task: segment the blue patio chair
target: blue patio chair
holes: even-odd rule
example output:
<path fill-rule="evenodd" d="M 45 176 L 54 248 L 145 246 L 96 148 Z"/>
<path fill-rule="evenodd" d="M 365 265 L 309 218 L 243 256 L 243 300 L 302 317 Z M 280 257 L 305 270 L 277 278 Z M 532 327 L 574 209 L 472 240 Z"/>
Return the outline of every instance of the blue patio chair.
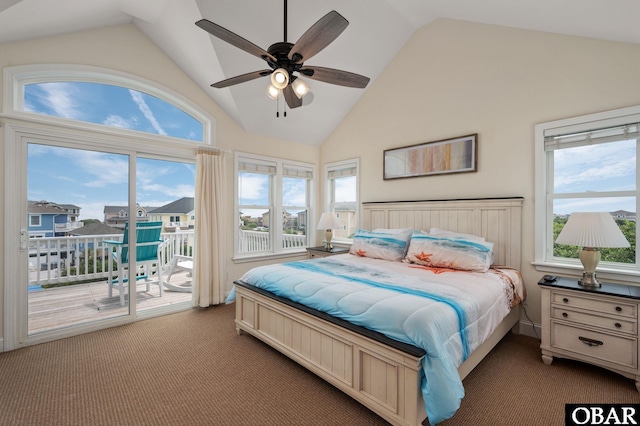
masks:
<path fill-rule="evenodd" d="M 158 284 L 160 291 L 160 296 L 163 296 L 163 288 L 160 282 L 159 263 L 159 248 L 162 241 L 160 236 L 162 228 L 162 222 L 144 222 L 136 224 L 136 265 L 137 271 L 134 275 L 136 281 L 144 279 L 146 282 L 146 291 L 150 292 L 150 284 Z M 108 279 L 109 291 L 109 297 L 113 296 L 112 292 L 114 287 L 118 288 L 120 297 L 120 304 L 124 306 L 124 296 L 130 274 L 129 269 L 129 232 L 128 221 L 125 226 L 124 233 L 122 241 L 104 240 L 105 245 L 110 248 L 111 254 L 117 265 L 118 276 L 114 277 L 113 272 L 113 267 L 109 266 L 109 275 Z M 156 281 L 152 281 L 151 276 L 155 274 Z"/>

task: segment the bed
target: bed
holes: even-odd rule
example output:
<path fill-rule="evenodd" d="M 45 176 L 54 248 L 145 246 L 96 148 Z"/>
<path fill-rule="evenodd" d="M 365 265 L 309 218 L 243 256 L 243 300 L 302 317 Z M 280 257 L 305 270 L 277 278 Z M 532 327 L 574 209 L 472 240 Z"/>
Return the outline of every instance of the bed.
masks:
<path fill-rule="evenodd" d="M 235 323 L 239 334 L 246 332 L 265 342 L 354 398 L 392 424 L 413 425 L 422 424 L 428 413 L 432 424 L 455 414 L 455 398 L 461 399 L 464 393 L 461 381 L 519 321 L 519 301 L 525 298 L 522 283 L 509 297 L 499 294 L 510 285 L 504 277 L 508 275 L 518 281 L 521 253 L 521 218 L 522 198 L 363 203 L 361 229 L 384 232 L 412 230 L 405 261 L 373 259 L 365 255 L 344 254 L 325 258 L 254 268 L 237 281 L 235 286 L 236 316 Z M 437 237 L 419 231 L 433 229 L 480 237 L 483 242 L 469 244 L 492 247 L 492 266 L 486 273 L 449 268 L 435 269 L 428 263 L 408 262 L 412 245 L 434 238 L 450 240 L 451 236 Z M 472 282 L 479 289 L 473 274 L 501 283 L 497 290 L 491 290 L 500 302 L 483 301 L 451 302 L 454 294 L 482 293 L 465 286 L 464 282 Z M 430 315 L 440 322 L 429 332 L 410 330 L 401 336 L 409 322 L 425 324 Z M 423 291 L 420 281 L 424 275 L 445 277 L 446 283 L 431 283 L 428 292 Z M 435 314 L 426 314 L 427 308 L 417 304 L 415 312 L 404 312 L 406 307 L 417 302 L 436 307 Z M 388 293 L 402 302 L 388 311 L 380 311 L 388 304 Z M 385 319 L 373 327 L 359 321 L 366 316 Z M 468 322 L 474 327 L 462 327 L 462 318 L 480 312 Z M 443 331 L 442 342 L 437 341 L 441 329 L 452 329 L 452 336 Z M 336 298 L 328 301 L 314 299 L 317 294 Z M 488 315 L 492 302 L 500 313 Z M 280 288 L 273 287 L 275 282 L 285 283 Z M 364 281 L 373 288 L 360 288 Z M 338 305 L 347 307 L 338 311 L 333 308 Z M 373 304 L 360 306 L 363 300 Z M 490 274 L 501 276 L 496 281 Z M 451 367 L 456 378 L 451 378 Z"/>

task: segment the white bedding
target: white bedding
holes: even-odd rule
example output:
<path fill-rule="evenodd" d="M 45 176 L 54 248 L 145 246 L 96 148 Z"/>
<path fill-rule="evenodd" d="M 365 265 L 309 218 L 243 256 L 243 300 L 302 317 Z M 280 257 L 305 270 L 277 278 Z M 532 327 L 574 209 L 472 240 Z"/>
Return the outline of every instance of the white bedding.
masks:
<path fill-rule="evenodd" d="M 524 299 L 524 286 L 519 273 L 511 269 L 492 269 L 484 273 L 435 268 L 395 261 L 388 261 L 345 254 L 311 260 L 263 266 L 248 271 L 240 280 L 278 295 L 384 334 L 389 337 L 424 349 L 427 353 L 422 362 L 424 374 L 422 389 L 426 411 L 432 424 L 451 417 L 459 407 L 464 391 L 456 369 L 492 332 L 515 304 Z"/>

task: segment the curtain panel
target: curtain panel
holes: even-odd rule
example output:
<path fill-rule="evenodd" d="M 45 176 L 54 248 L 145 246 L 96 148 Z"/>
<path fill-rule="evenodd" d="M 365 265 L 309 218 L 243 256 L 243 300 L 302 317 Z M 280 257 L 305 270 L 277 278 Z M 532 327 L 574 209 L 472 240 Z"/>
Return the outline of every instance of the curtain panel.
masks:
<path fill-rule="evenodd" d="M 225 247 L 225 228 L 224 211 L 226 180 L 224 152 L 218 149 L 204 146 L 199 148 L 196 156 L 195 217 L 195 246 L 194 307 L 204 307 L 224 303 L 224 272 L 225 264 L 223 254 Z"/>

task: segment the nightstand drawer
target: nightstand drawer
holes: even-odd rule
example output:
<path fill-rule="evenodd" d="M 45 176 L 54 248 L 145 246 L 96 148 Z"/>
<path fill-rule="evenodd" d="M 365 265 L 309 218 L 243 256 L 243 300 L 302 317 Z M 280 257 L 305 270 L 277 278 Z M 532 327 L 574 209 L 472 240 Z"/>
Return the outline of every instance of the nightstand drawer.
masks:
<path fill-rule="evenodd" d="M 603 328 L 614 331 L 636 335 L 637 333 L 637 321 L 620 317 L 614 317 L 616 318 L 595 315 L 591 313 L 587 313 L 582 311 L 576 311 L 562 307 L 553 306 L 551 310 L 551 317 L 555 319 L 560 319 L 575 322 L 581 325 L 589 325 Z"/>
<path fill-rule="evenodd" d="M 577 296 L 575 292 L 569 293 L 557 291 L 552 291 L 552 304 L 588 310 L 632 318 L 637 318 L 637 305 L 635 304 L 603 299 L 602 297 L 596 298 Z"/>
<path fill-rule="evenodd" d="M 618 336 L 614 336 L 583 329 L 552 321 L 551 326 L 551 346 L 554 348 L 572 352 L 609 363 L 613 363 L 626 367 L 637 368 L 637 340 L 632 338 L 626 338 Z"/>

